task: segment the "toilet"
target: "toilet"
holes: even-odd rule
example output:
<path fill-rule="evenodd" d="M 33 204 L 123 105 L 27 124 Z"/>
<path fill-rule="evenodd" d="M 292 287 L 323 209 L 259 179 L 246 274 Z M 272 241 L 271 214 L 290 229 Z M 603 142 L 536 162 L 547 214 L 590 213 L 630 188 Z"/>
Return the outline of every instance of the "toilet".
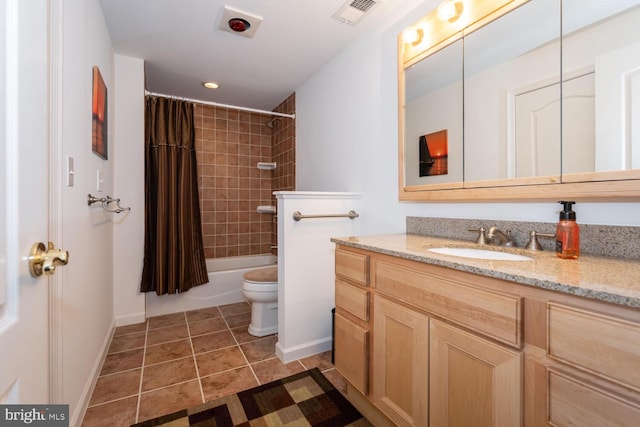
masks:
<path fill-rule="evenodd" d="M 248 333 L 254 336 L 263 336 L 277 333 L 278 329 L 278 314 L 277 310 L 278 290 L 278 271 L 277 266 L 257 269 L 246 272 L 243 276 L 243 283 L 242 292 L 244 297 L 248 300 L 251 305 L 251 322 L 248 328 Z"/>

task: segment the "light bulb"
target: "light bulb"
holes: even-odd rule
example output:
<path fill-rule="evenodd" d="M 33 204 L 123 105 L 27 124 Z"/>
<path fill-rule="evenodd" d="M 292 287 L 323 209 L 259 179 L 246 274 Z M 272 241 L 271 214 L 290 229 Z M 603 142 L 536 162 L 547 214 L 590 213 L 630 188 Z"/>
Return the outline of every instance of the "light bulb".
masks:
<path fill-rule="evenodd" d="M 422 40 L 424 33 L 421 28 L 412 27 L 407 29 L 403 33 L 403 41 L 408 44 L 416 45 L 420 43 Z"/>
<path fill-rule="evenodd" d="M 440 20 L 443 21 L 453 22 L 459 17 L 462 11 L 463 7 L 462 3 L 458 1 L 450 0 L 446 0 L 438 6 L 437 11 L 437 15 Z"/>

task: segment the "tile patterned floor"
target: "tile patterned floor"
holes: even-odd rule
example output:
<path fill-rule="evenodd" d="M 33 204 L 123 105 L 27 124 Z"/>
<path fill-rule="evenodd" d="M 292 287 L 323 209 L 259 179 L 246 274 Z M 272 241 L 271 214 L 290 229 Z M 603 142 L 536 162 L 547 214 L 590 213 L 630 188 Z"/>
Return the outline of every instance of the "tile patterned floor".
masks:
<path fill-rule="evenodd" d="M 246 302 L 160 316 L 150 318 L 144 323 L 117 328 L 111 343 L 82 424 L 83 427 L 106 426 L 112 427 L 126 426 L 192 406 L 284 377 L 317 366 L 337 389 L 344 391 L 345 383 L 341 375 L 334 369 L 329 352 L 284 364 L 275 356 L 276 336 L 254 337 L 247 333 L 247 327 L 250 322 L 250 307 Z"/>

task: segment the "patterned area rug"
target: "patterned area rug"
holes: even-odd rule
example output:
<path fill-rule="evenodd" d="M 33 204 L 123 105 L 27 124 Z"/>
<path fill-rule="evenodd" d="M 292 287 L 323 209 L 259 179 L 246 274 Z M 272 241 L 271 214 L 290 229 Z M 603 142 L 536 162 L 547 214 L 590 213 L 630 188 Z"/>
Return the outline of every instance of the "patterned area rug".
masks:
<path fill-rule="evenodd" d="M 146 427 L 157 426 L 176 427 L 199 426 L 231 427 L 238 426 L 248 427 L 295 426 L 313 426 L 336 427 L 345 426 L 362 427 L 371 425 L 322 374 L 319 369 L 315 368 L 304 372 L 232 395 L 227 396 L 195 407 L 136 424 L 131 427 Z"/>

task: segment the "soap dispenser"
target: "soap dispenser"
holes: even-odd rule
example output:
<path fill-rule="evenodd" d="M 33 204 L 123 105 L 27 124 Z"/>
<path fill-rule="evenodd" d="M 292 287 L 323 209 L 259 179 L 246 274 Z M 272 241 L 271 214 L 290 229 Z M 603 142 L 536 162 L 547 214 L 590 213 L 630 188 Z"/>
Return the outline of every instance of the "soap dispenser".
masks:
<path fill-rule="evenodd" d="M 575 259 L 579 257 L 580 253 L 580 244 L 579 227 L 576 221 L 576 214 L 572 209 L 572 205 L 576 203 L 572 201 L 561 201 L 558 203 L 563 204 L 564 208 L 560 213 L 559 217 L 559 221 L 556 228 L 556 252 L 558 257 L 565 259 Z"/>

